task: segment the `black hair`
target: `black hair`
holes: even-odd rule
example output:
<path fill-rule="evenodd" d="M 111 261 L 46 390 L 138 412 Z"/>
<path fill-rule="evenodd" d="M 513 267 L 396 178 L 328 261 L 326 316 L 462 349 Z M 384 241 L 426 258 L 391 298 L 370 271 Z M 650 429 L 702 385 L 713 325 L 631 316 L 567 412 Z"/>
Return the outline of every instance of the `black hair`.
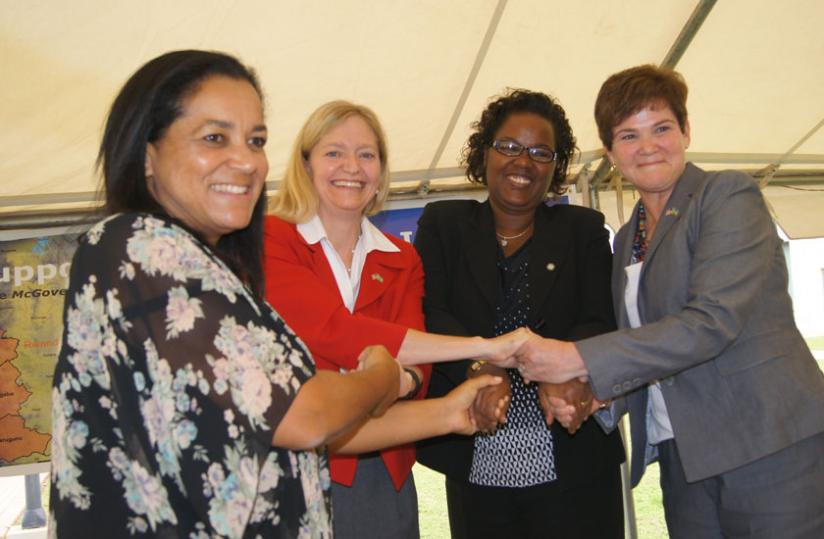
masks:
<path fill-rule="evenodd" d="M 549 188 L 552 193 L 561 194 L 567 190 L 564 186 L 569 163 L 576 149 L 576 141 L 564 110 L 557 101 L 545 93 L 519 89 L 510 89 L 505 95 L 495 98 L 489 104 L 483 112 L 479 121 L 473 123 L 472 127 L 475 131 L 471 134 L 462 152 L 462 160 L 466 167 L 466 175 L 469 181 L 486 185 L 485 168 L 485 153 L 494 140 L 495 134 L 510 115 L 517 113 L 533 113 L 547 120 L 553 127 L 556 143 L 554 150 L 556 153 L 555 168 Z"/>
<path fill-rule="evenodd" d="M 168 128 L 183 112 L 182 104 L 186 97 L 195 92 L 203 81 L 213 76 L 222 76 L 246 81 L 252 85 L 262 101 L 263 95 L 255 73 L 236 58 L 221 52 L 194 50 L 179 50 L 158 56 L 142 66 L 131 76 L 117 95 L 108 114 L 97 159 L 97 168 L 103 170 L 104 213 L 135 212 L 166 213 L 150 193 L 145 176 L 146 147 L 150 143 L 160 140 Z M 261 298 L 263 293 L 262 246 L 263 224 L 266 201 L 264 188 L 255 206 L 249 227 L 222 236 L 215 248 L 216 252 L 242 280 Z"/>

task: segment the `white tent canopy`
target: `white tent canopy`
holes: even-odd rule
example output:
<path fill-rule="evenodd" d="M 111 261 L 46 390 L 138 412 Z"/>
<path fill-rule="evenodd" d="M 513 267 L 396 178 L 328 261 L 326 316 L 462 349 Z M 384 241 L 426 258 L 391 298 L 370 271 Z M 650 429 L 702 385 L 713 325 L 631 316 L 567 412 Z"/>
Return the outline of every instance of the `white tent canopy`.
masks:
<path fill-rule="evenodd" d="M 571 1 L 519 0 L 351 0 L 290 2 L 249 0 L 238 2 L 145 0 L 141 2 L 78 0 L 71 2 L 19 2 L 0 0 L 0 61 L 5 81 L 0 87 L 0 149 L 0 220 L 9 224 L 22 215 L 67 208 L 66 203 L 89 207 L 98 182 L 93 167 L 103 119 L 116 91 L 138 66 L 160 53 L 181 48 L 219 49 L 235 54 L 258 71 L 266 93 L 269 132 L 270 181 L 278 181 L 294 136 L 309 113 L 324 101 L 344 97 L 370 106 L 380 115 L 388 134 L 393 185 L 419 195 L 458 182 L 460 148 L 488 99 L 512 86 L 540 90 L 558 97 L 570 117 L 583 159 L 574 169 L 600 189 L 612 189 L 616 182 L 604 181 L 598 168 L 601 150 L 591 111 L 599 85 L 612 72 L 641 63 L 675 63 L 690 84 L 691 160 L 708 168 L 741 168 L 755 173 L 781 201 L 772 204 L 789 237 L 823 236 L 824 180 L 824 37 L 820 29 L 824 8 L 821 0 L 724 0 L 716 1 L 604 0 Z"/>

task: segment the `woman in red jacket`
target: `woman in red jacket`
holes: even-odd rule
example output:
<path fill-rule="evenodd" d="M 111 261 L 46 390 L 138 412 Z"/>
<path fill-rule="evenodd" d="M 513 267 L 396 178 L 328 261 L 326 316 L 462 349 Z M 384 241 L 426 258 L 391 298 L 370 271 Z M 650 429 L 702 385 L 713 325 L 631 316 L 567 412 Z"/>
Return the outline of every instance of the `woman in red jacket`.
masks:
<path fill-rule="evenodd" d="M 321 105 L 309 118 L 297 137 L 290 161 L 265 226 L 264 249 L 266 297 L 309 348 L 318 368 L 345 371 L 356 369 L 358 356 L 366 346 L 381 344 L 402 362 L 413 388 L 405 398 L 423 397 L 431 367 L 417 364 L 468 358 L 503 358 L 513 353 L 523 339 L 523 333 L 506 335 L 494 340 L 425 334 L 422 314 L 423 272 L 420 260 L 411 244 L 380 232 L 366 217 L 377 213 L 388 196 L 389 182 L 385 136 L 377 117 L 370 109 L 340 100 Z M 414 447 L 406 444 L 372 454 L 331 456 L 335 537 L 371 537 L 418 538 L 417 500 L 411 470 L 415 458 Z"/>

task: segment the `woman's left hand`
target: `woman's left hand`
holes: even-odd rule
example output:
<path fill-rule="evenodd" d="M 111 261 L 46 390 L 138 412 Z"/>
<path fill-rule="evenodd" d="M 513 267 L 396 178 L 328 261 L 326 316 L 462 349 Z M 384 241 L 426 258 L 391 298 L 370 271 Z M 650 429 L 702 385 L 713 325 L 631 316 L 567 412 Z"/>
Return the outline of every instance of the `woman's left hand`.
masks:
<path fill-rule="evenodd" d="M 466 435 L 475 434 L 478 430 L 478 426 L 470 411 L 479 391 L 487 387 L 499 384 L 503 381 L 502 377 L 487 375 L 479 375 L 464 382 L 451 391 L 443 398 L 445 406 L 444 413 L 450 418 L 451 432 Z M 507 403 L 503 399 L 498 404 L 499 415 L 503 413 Z"/>

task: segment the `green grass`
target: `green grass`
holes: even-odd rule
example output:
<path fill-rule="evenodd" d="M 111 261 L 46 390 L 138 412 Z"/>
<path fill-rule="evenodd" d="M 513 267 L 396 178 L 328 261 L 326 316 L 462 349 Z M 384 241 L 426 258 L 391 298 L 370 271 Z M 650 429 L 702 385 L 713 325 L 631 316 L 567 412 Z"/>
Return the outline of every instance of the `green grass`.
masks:
<path fill-rule="evenodd" d="M 665 522 L 662 501 L 662 496 L 659 484 L 659 468 L 657 462 L 646 467 L 643 479 L 633 491 L 633 497 L 635 506 L 636 518 L 637 537 L 641 539 L 667 539 L 668 535 Z"/>
<path fill-rule="evenodd" d="M 824 336 L 819 336 L 815 337 L 811 337 L 805 338 L 806 342 L 810 349 L 814 352 L 824 352 Z M 822 371 L 824 371 L 824 360 L 817 360 L 818 364 Z"/>
<path fill-rule="evenodd" d="M 820 351 L 824 351 L 824 336 L 819 336 L 815 337 L 809 337 L 805 339 L 807 343 L 811 350 Z"/>
<path fill-rule="evenodd" d="M 413 471 L 418 499 L 421 539 L 438 539 L 450 537 L 445 493 L 444 476 L 419 464 L 415 464 Z"/>

